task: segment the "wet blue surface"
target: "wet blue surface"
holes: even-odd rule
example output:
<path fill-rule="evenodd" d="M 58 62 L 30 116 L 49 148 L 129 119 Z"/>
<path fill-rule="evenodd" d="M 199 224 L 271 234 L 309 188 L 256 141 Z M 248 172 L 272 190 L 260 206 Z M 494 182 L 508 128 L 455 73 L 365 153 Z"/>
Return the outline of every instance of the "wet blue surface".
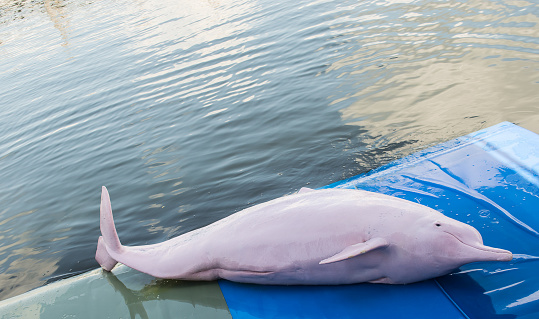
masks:
<path fill-rule="evenodd" d="M 465 318 L 461 312 L 454 306 L 440 290 L 434 281 L 427 281 L 410 285 L 392 286 L 368 284 L 356 285 L 324 286 L 267 286 L 242 284 L 225 281 L 219 281 L 220 286 L 230 311 L 234 319 L 261 318 L 281 318 L 285 319 L 300 318 L 411 318 L 424 318 L 459 319 Z"/>
<path fill-rule="evenodd" d="M 317 287 L 311 292 L 308 287 L 256 287 L 221 281 L 220 285 L 234 318 L 297 318 L 314 316 L 318 313 L 330 319 L 332 310 L 348 318 L 372 317 L 385 318 L 407 317 L 420 318 L 451 318 L 464 316 L 468 318 L 536 318 L 539 314 L 539 278 L 536 274 L 539 266 L 539 217 L 536 210 L 539 205 L 539 135 L 509 123 L 502 123 L 488 129 L 453 140 L 414 154 L 369 173 L 327 186 L 342 188 L 357 188 L 386 194 L 417 202 L 435 209 L 448 216 L 469 224 L 479 230 L 486 245 L 511 250 L 515 256 L 511 262 L 496 262 L 474 263 L 463 266 L 453 273 L 433 280 L 404 286 L 362 284 L 345 287 Z M 266 294 L 272 296 L 268 302 Z M 307 305 L 306 309 L 299 305 Z"/>

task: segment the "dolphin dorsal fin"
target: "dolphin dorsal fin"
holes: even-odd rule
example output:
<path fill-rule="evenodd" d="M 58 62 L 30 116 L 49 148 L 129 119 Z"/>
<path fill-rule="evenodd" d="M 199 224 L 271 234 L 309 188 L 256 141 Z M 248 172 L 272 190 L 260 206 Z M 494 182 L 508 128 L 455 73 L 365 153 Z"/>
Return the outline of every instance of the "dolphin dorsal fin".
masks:
<path fill-rule="evenodd" d="M 298 194 L 313 192 L 316 190 L 310 188 L 304 187 L 302 187 L 298 192 Z"/>
<path fill-rule="evenodd" d="M 376 237 L 367 241 L 345 247 L 342 251 L 326 259 L 322 260 L 319 264 L 326 264 L 340 261 L 344 260 L 360 255 L 364 254 L 368 252 L 379 248 L 383 248 L 389 246 L 389 242 L 385 239 L 380 237 Z"/>

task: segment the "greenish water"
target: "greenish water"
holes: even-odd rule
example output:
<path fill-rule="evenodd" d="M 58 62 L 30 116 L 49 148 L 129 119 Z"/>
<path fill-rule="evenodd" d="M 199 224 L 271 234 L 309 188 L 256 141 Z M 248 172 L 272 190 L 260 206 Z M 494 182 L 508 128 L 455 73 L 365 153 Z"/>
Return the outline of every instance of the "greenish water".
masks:
<path fill-rule="evenodd" d="M 134 245 L 159 242 L 216 221 L 236 211 L 294 191 L 304 186 L 318 187 L 367 171 L 424 148 L 506 120 L 539 132 L 539 7 L 536 2 L 520 1 L 242 1 L 220 0 L 196 1 L 88 1 L 70 0 L 22 1 L 0 0 L 0 299 L 4 299 L 50 282 L 99 267 L 93 258 L 99 231 L 98 218 L 100 187 L 105 184 L 110 191 L 119 234 L 124 244 Z"/>

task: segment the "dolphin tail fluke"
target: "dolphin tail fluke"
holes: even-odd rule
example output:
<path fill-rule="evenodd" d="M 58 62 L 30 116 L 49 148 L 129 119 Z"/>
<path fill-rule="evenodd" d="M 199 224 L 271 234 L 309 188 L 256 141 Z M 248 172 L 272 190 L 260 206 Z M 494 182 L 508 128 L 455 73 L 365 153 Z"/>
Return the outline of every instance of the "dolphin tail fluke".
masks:
<path fill-rule="evenodd" d="M 122 249 L 121 243 L 117 234 L 113 218 L 110 199 L 107 189 L 103 186 L 102 191 L 100 210 L 100 227 L 102 236 L 99 237 L 95 258 L 104 270 L 111 271 L 117 262 L 111 255 L 111 254 L 115 255 L 120 253 Z"/>
<path fill-rule="evenodd" d="M 106 245 L 102 236 L 100 236 L 98 240 L 97 249 L 95 257 L 96 260 L 104 270 L 109 271 L 111 271 L 117 263 L 118 262 L 109 255 Z"/>

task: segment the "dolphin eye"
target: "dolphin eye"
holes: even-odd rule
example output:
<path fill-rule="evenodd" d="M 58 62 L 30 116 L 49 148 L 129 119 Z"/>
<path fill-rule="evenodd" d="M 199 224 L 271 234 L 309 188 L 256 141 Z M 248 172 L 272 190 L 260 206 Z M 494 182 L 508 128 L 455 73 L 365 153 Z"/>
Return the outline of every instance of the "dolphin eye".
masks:
<path fill-rule="evenodd" d="M 441 223 L 437 222 L 436 224 L 435 222 L 435 226 L 440 227 L 442 226 Z"/>

